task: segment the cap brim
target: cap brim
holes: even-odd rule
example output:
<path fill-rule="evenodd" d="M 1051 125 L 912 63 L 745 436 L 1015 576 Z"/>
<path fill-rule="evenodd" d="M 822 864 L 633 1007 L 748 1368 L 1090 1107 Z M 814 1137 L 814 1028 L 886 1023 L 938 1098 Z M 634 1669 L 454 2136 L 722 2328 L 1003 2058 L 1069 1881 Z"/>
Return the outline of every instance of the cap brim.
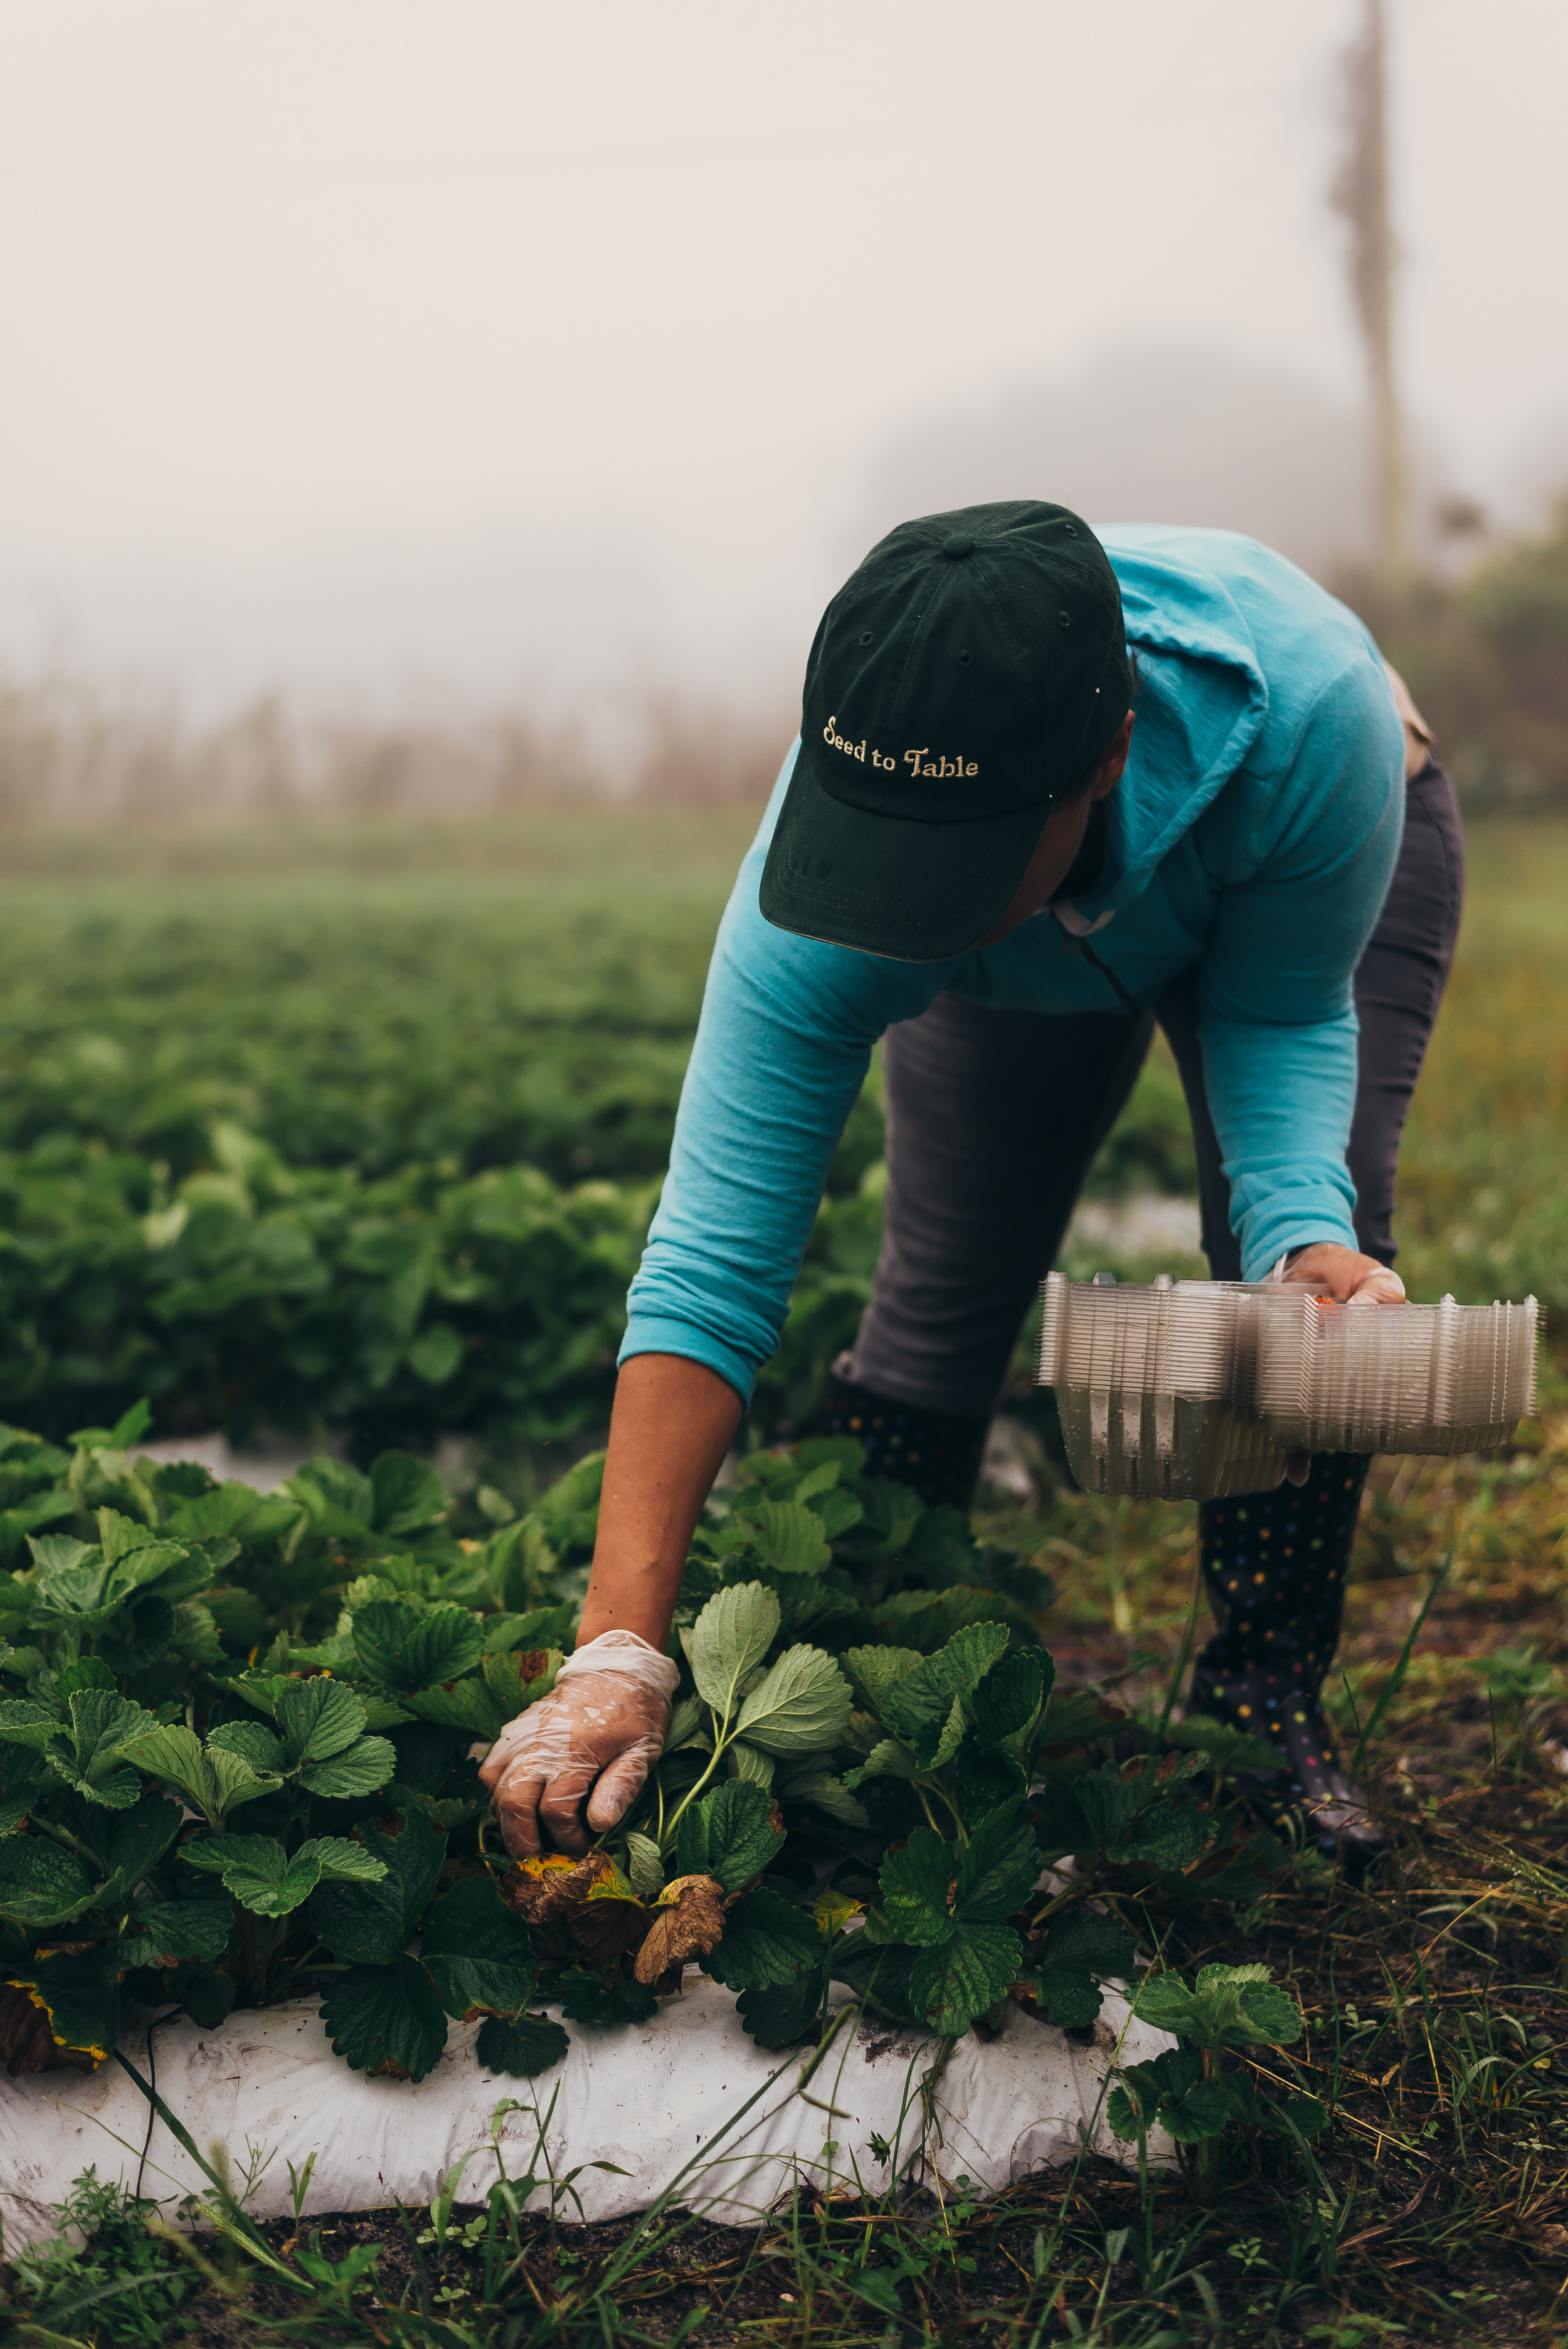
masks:
<path fill-rule="evenodd" d="M 919 962 L 945 960 L 971 950 L 995 927 L 1017 888 L 1052 809 L 1050 801 L 969 823 L 933 823 L 867 812 L 831 795 L 819 782 L 803 744 L 775 828 L 758 890 L 760 911 L 775 926 L 890 958 Z"/>

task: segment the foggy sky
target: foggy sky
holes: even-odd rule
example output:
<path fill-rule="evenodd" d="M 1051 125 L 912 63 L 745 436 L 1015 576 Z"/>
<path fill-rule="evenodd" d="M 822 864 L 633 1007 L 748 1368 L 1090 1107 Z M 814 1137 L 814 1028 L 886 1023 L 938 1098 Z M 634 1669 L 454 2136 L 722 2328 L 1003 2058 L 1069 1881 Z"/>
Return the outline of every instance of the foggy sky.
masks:
<path fill-rule="evenodd" d="M 1358 362 L 1324 187 L 1333 164 L 1332 61 L 1352 23 L 1347 0 L 798 0 L 787 10 L 702 0 L 597 0 L 591 9 L 491 0 L 0 0 L 0 657 L 35 659 L 46 646 L 221 696 L 267 680 L 571 694 L 627 672 L 681 674 L 720 692 L 798 667 L 820 604 L 892 509 L 1009 492 L 1014 465 L 1059 470 L 1025 491 L 1092 496 L 1102 519 L 1227 519 L 1285 539 L 1295 525 L 1274 452 L 1285 444 L 1309 514 L 1355 516 Z M 1516 514 L 1568 450 L 1568 225 L 1560 119 L 1568 71 L 1568 13 L 1557 0 L 1395 0 L 1396 186 L 1406 258 L 1401 337 L 1408 402 L 1449 479 Z"/>

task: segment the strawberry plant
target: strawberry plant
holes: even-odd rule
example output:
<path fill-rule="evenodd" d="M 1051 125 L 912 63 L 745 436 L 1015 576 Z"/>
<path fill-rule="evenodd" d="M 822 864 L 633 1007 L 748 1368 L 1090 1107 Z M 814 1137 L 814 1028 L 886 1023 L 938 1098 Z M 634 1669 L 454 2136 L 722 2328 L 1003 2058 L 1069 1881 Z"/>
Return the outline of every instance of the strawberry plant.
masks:
<path fill-rule="evenodd" d="M 242 2006 L 313 1995 L 335 2050 L 356 2069 L 418 2080 L 435 2064 L 456 2021 L 476 2022 L 479 2062 L 522 2076 L 558 2062 L 571 2028 L 596 2031 L 645 2022 L 693 1962 L 734 1992 L 745 2028 L 769 2047 L 812 2036 L 838 1995 L 943 2035 L 995 2025 L 1010 1995 L 1056 2023 L 1092 2021 L 1102 1980 L 1130 1973 L 1134 1940 L 1099 1894 L 1150 1870 L 1191 1872 L 1216 1840 L 1195 1785 L 1203 1753 L 1097 1761 L 1115 1716 L 1081 1695 L 1059 1700 L 1030 1620 L 1046 1586 L 1004 1550 L 978 1547 L 965 1519 L 861 1474 L 859 1447 L 844 1440 L 753 1456 L 704 1512 L 683 1582 L 671 1651 L 682 1672 L 665 1753 L 630 1812 L 585 1860 L 509 1858 L 474 1762 L 507 1723 L 548 1694 L 573 1640 L 595 1526 L 602 1459 L 584 1459 L 521 1517 L 494 1495 L 488 1534 L 459 1541 L 442 1481 L 417 1457 L 384 1453 L 366 1472 L 317 1458 L 271 1495 L 134 1454 L 146 1411 L 61 1444 L 0 1430 L 0 2048 L 14 2071 L 103 2061 L 115 2041 L 121 2002 L 182 2007 L 206 2028 Z M 1047 1873 L 1070 1852 L 1077 1876 Z"/>
<path fill-rule="evenodd" d="M 1175 2141 L 1196 2200 L 1208 2207 L 1216 2199 L 1221 2181 L 1223 2137 L 1237 2127 L 1261 2129 L 1291 2139 L 1315 2134 L 1326 2127 L 1326 2115 L 1316 2099 L 1306 2095 L 1266 2096 L 1249 2070 L 1222 2069 L 1222 2053 L 1255 2047 L 1282 2048 L 1301 2037 L 1304 2026 L 1297 2000 L 1271 1982 L 1269 1967 L 1255 1964 L 1233 1967 L 1215 1963 L 1201 1968 L 1191 1987 L 1175 1973 L 1153 1974 L 1140 1985 L 1133 2003 L 1136 2015 L 1175 2035 L 1181 2044 L 1149 2061 L 1124 2067 L 1108 2102 L 1108 2119 L 1119 2137 L 1142 2144 L 1152 2127 L 1165 2128 Z"/>

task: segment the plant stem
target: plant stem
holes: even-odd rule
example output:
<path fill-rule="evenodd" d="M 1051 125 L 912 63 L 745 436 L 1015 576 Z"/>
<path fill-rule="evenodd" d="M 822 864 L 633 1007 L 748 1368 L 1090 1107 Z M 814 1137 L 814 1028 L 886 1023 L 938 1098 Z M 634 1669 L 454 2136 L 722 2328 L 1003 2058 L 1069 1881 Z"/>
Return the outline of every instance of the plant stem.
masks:
<path fill-rule="evenodd" d="M 662 1852 L 666 1847 L 666 1839 L 673 1837 L 685 1812 L 708 1785 L 727 1746 L 733 1739 L 728 1733 L 729 1714 L 727 1709 L 720 1724 L 710 1708 L 710 1719 L 716 1723 L 713 1753 L 708 1764 L 693 1786 L 681 1800 L 665 1827 L 662 1829 L 659 1839 Z"/>
<path fill-rule="evenodd" d="M 1169 1682 L 1163 1708 L 1156 1733 L 1158 1742 L 1162 1744 L 1191 1651 L 1202 1588 L 1201 1570 L 1195 1570 L 1192 1595 L 1177 1659 Z"/>

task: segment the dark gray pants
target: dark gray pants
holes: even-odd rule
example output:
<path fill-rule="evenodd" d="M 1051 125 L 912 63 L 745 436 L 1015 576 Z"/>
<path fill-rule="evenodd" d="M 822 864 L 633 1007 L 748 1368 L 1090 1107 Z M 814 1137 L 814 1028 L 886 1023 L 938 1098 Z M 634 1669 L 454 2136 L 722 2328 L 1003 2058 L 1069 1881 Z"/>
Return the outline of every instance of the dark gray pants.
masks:
<path fill-rule="evenodd" d="M 1023 1319 L 1057 1255 L 1091 1163 L 1131 1091 L 1158 1020 L 1174 1052 L 1186 1092 L 1198 1158 L 1203 1247 L 1213 1278 L 1240 1278 L 1239 1248 L 1229 1224 L 1229 1188 L 1207 1103 L 1196 1027 L 1196 971 L 1179 977 L 1151 1013 L 1052 1016 L 981 1007 L 952 995 L 940 997 L 921 1018 L 891 1028 L 883 1044 L 888 1112 L 886 1223 L 874 1288 L 852 1355 L 851 1378 L 887 1398 L 936 1413 L 979 1418 L 992 1413 L 1004 1388 Z M 1359 1024 L 1358 1087 L 1347 1161 L 1357 1189 L 1356 1227 L 1363 1251 L 1391 1264 L 1395 1174 L 1400 1136 L 1450 967 L 1461 907 L 1465 861 L 1458 811 L 1448 775 L 1434 760 L 1408 784 L 1404 839 L 1386 903 L 1354 978 Z M 1114 964 L 1114 926 L 1104 939 L 1106 961 Z"/>

